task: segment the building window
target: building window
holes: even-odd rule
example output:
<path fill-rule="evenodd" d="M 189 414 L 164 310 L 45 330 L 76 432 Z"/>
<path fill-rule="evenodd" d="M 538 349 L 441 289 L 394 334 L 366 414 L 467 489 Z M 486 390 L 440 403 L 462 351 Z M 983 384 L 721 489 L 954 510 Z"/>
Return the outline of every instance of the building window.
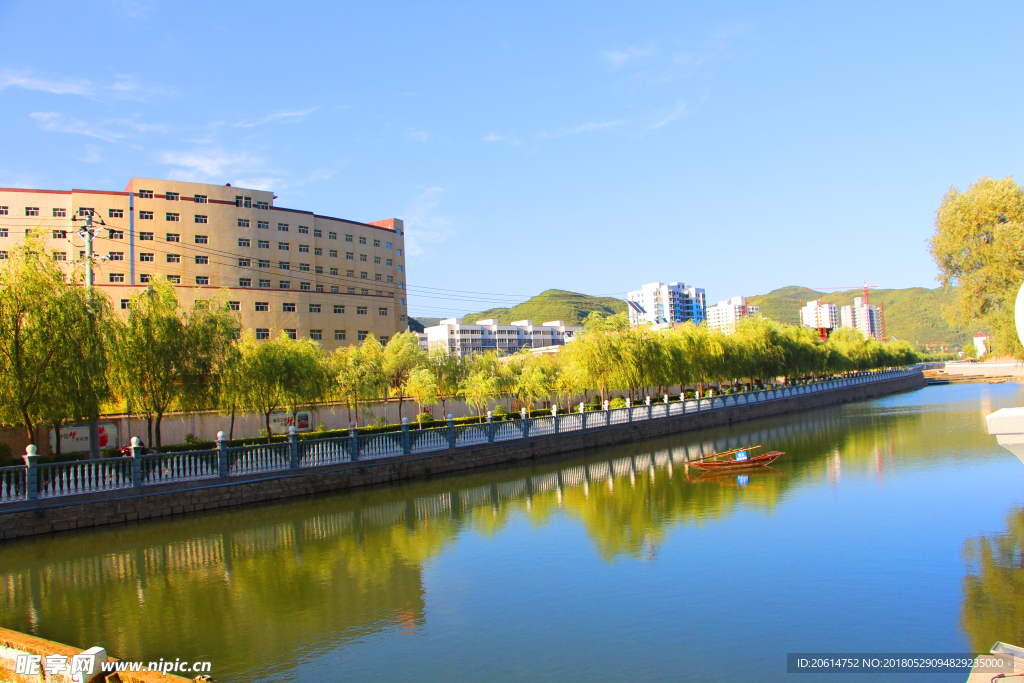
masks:
<path fill-rule="evenodd" d="M 138 192 L 138 198 L 153 198 L 153 190 L 141 190 L 141 188 Z"/>
<path fill-rule="evenodd" d="M 332 240 L 336 240 L 337 238 L 337 233 L 335 232 L 329 232 L 328 234 L 328 238 Z"/>
<path fill-rule="evenodd" d="M 365 245 L 367 243 L 366 238 L 361 236 L 360 238 L 359 236 L 359 244 Z"/>
<path fill-rule="evenodd" d="M 9 207 L 5 206 L 0 206 L 0 215 L 9 215 Z"/>
<path fill-rule="evenodd" d="M 310 339 L 317 341 L 322 341 L 323 336 L 322 334 L 322 330 L 316 329 L 310 329 Z"/>
<path fill-rule="evenodd" d="M 330 268 L 329 270 L 329 274 L 333 276 L 338 276 L 340 271 L 336 268 Z"/>
<path fill-rule="evenodd" d="M 238 301 L 227 301 L 229 310 L 238 311 L 240 310 L 240 302 Z"/>
<path fill-rule="evenodd" d="M 94 214 L 94 209 L 87 207 L 80 207 L 78 212 L 79 216 L 83 217 L 87 217 Z M 38 209 L 35 210 L 38 212 Z"/>
<path fill-rule="evenodd" d="M 398 284 L 399 289 L 404 289 L 404 283 L 400 282 Z"/>
<path fill-rule="evenodd" d="M 140 241 L 154 241 L 154 233 L 150 232 L 140 232 L 139 237 Z"/>
<path fill-rule="evenodd" d="M 385 248 L 389 250 L 392 249 L 392 243 L 390 242 L 386 242 L 386 246 Z"/>
<path fill-rule="evenodd" d="M 360 254 L 359 261 L 362 262 L 367 262 L 367 256 L 364 254 Z"/>
<path fill-rule="evenodd" d="M 309 304 L 309 313 L 320 313 L 321 311 L 321 304 Z"/>
<path fill-rule="evenodd" d="M 249 228 L 250 224 L 249 219 L 243 219 L 239 218 L 238 220 L 237 218 L 237 226 L 241 228 Z"/>
<path fill-rule="evenodd" d="M 337 258 L 338 254 L 338 251 L 333 249 L 329 251 L 329 256 L 332 258 Z"/>
<path fill-rule="evenodd" d="M 239 287 L 241 287 L 246 288 L 251 287 L 251 278 L 240 278 L 239 281 Z"/>
<path fill-rule="evenodd" d="M 154 220 L 154 211 L 139 211 L 139 220 Z"/>
<path fill-rule="evenodd" d="M 208 203 L 208 197 L 205 195 L 200 195 L 196 194 L 198 195 L 194 195 L 194 203 L 200 204 L 204 204 Z"/>
<path fill-rule="evenodd" d="M 261 268 L 270 268 L 270 261 L 268 260 L 264 260 L 260 259 L 262 260 L 258 260 L 258 267 Z"/>
<path fill-rule="evenodd" d="M 404 315 L 400 315 L 400 320 L 401 322 L 405 322 L 406 320 L 406 316 Z"/>
<path fill-rule="evenodd" d="M 123 209 L 108 209 L 108 218 L 123 218 Z"/>
<path fill-rule="evenodd" d="M 324 286 L 318 283 L 315 287 L 315 291 L 318 292 L 324 292 Z"/>
<path fill-rule="evenodd" d="M 344 314 L 345 312 L 345 306 L 336 304 L 333 306 L 333 310 L 334 314 Z"/>
<path fill-rule="evenodd" d="M 381 260 L 379 256 L 375 256 L 374 259 L 374 263 L 379 265 L 381 262 Z"/>
<path fill-rule="evenodd" d="M 55 261 L 67 261 L 67 253 L 63 251 L 54 251 L 53 256 Z"/>
<path fill-rule="evenodd" d="M 25 213 L 26 217 L 37 216 L 39 215 L 39 207 L 25 207 Z"/>
<path fill-rule="evenodd" d="M 309 249 L 308 245 L 299 245 L 298 249 L 300 253 L 308 253 Z"/>
<path fill-rule="evenodd" d="M 140 262 L 154 262 L 154 253 L 140 253 Z"/>
<path fill-rule="evenodd" d="M 238 241 L 238 246 L 248 248 L 251 244 L 250 239 L 246 238 L 239 238 Z"/>
<path fill-rule="evenodd" d="M 281 250 L 288 251 L 289 249 L 289 243 L 285 242 L 278 242 L 278 249 Z"/>
<path fill-rule="evenodd" d="M 172 233 L 166 233 L 166 242 L 180 242 L 180 235 Z"/>
<path fill-rule="evenodd" d="M 268 290 L 271 286 L 271 281 L 268 279 L 259 279 L 258 284 L 259 288 L 268 288 Z"/>
<path fill-rule="evenodd" d="M 208 265 L 209 261 L 209 256 L 204 256 L 196 255 L 195 258 L 195 263 L 198 265 Z"/>
<path fill-rule="evenodd" d="M 263 249 L 269 249 L 269 241 L 265 240 L 258 240 L 258 248 Z"/>
<path fill-rule="evenodd" d="M 359 341 L 363 341 L 367 338 L 368 334 L 368 331 L 362 330 L 361 330 L 357 332 L 357 337 Z"/>
<path fill-rule="evenodd" d="M 283 330 L 288 337 L 293 340 L 297 339 L 297 333 L 296 329 L 285 329 Z"/>
<path fill-rule="evenodd" d="M 392 275 L 388 275 L 387 278 L 387 282 L 389 283 L 393 283 L 394 281 L 394 279 Z"/>
<path fill-rule="evenodd" d="M 52 230 L 52 239 L 67 239 L 67 230 Z"/>
<path fill-rule="evenodd" d="M 314 249 L 314 255 L 317 256 L 322 256 L 322 248 L 316 247 Z"/>
<path fill-rule="evenodd" d="M 304 263 L 300 263 L 299 266 L 299 270 L 302 272 L 309 272 L 310 268 L 309 264 Z"/>
<path fill-rule="evenodd" d="M 402 256 L 402 249 L 397 249 L 397 254 L 398 256 Z"/>
<path fill-rule="evenodd" d="M 238 266 L 241 267 L 250 267 L 251 265 L 251 260 L 248 258 L 239 258 L 238 261 Z"/>
<path fill-rule="evenodd" d="M 108 252 L 108 259 L 111 261 L 124 261 L 124 252 Z"/>
<path fill-rule="evenodd" d="M 279 281 L 279 289 L 285 290 L 290 289 L 290 281 Z"/>
<path fill-rule="evenodd" d="M 270 338 L 270 333 L 268 328 L 256 328 L 255 333 L 255 338 L 258 340 L 266 340 Z"/>
<path fill-rule="evenodd" d="M 60 208 L 53 208 L 52 213 L 54 218 L 66 218 L 66 209 Z M 3 214 L 6 215 L 6 212 Z"/>
<path fill-rule="evenodd" d="M 314 237 L 322 237 L 322 230 L 320 229 L 315 229 L 315 227 L 313 231 Z"/>
<path fill-rule="evenodd" d="M 130 300 L 128 299 L 121 299 L 120 302 L 120 308 L 123 309 L 128 309 L 129 307 Z"/>
<path fill-rule="evenodd" d="M 347 293 L 350 294 L 354 294 L 355 292 L 355 288 L 353 287 L 348 287 L 347 289 Z"/>
<path fill-rule="evenodd" d="M 314 266 L 314 274 L 323 274 L 323 267 L 321 266 Z"/>
<path fill-rule="evenodd" d="M 311 287 L 310 283 L 308 282 L 300 282 L 300 290 L 303 291 L 310 291 Z"/>
<path fill-rule="evenodd" d="M 379 339 L 382 346 L 387 344 L 388 338 L 387 336 L 381 336 Z"/>
<path fill-rule="evenodd" d="M 366 289 L 362 289 L 361 288 L 360 293 L 364 295 L 368 295 L 369 293 L 370 292 Z"/>
<path fill-rule="evenodd" d="M 195 235 L 194 239 L 196 244 L 208 244 L 208 237 L 205 235 Z"/>
<path fill-rule="evenodd" d="M 385 307 L 380 307 L 379 306 L 378 311 L 379 316 L 387 316 L 388 314 L 388 309 Z"/>
<path fill-rule="evenodd" d="M 199 223 L 204 224 L 208 223 L 208 217 L 204 215 L 195 215 L 194 218 L 195 223 Z"/>
<path fill-rule="evenodd" d="M 264 201 L 257 201 L 256 204 L 256 208 L 259 209 L 268 210 L 269 208 L 269 203 Z"/>
<path fill-rule="evenodd" d="M 170 201 L 179 201 L 179 193 L 175 192 L 165 192 L 165 198 Z"/>
<path fill-rule="evenodd" d="M 109 283 L 124 283 L 124 275 L 120 273 L 109 273 Z"/>
<path fill-rule="evenodd" d="M 298 233 L 301 234 L 308 234 L 310 229 L 306 226 L 300 226 L 302 225 L 298 226 Z"/>
<path fill-rule="evenodd" d="M 279 262 L 279 269 L 284 270 L 290 270 L 290 263 L 288 262 Z"/>
<path fill-rule="evenodd" d="M 345 341 L 346 337 L 346 330 L 335 330 L 334 337 L 336 341 Z"/>
<path fill-rule="evenodd" d="M 396 267 L 399 273 L 402 273 L 403 271 L 403 267 L 404 266 L 400 265 Z"/>
<path fill-rule="evenodd" d="M 285 231 L 285 232 L 289 231 L 289 226 L 288 224 L 278 223 L 277 228 L 280 231 Z"/>
<path fill-rule="evenodd" d="M 149 283 L 151 279 L 151 275 L 149 274 L 141 274 L 140 273 L 139 278 L 140 283 L 144 284 Z"/>
<path fill-rule="evenodd" d="M 264 229 L 269 230 L 269 222 L 267 221 L 258 221 L 257 224 L 257 229 Z"/>
<path fill-rule="evenodd" d="M 196 276 L 195 279 L 196 285 L 203 285 L 201 286 L 209 285 L 209 276 Z"/>
<path fill-rule="evenodd" d="M 356 314 L 359 315 L 367 315 L 368 313 L 368 307 L 366 306 L 357 306 L 356 309 Z"/>
<path fill-rule="evenodd" d="M 121 230 L 108 229 L 108 239 L 123 239 L 124 235 L 123 231 Z"/>
<path fill-rule="evenodd" d="M 257 301 L 255 304 L 255 312 L 269 312 L 269 302 L 261 302 Z"/>
<path fill-rule="evenodd" d="M 361 271 L 360 274 L 360 278 L 363 279 L 368 279 L 368 273 L 364 271 Z"/>
<path fill-rule="evenodd" d="M 381 274 L 377 273 L 376 275 L 375 273 L 375 281 L 381 282 L 382 278 Z"/>
<path fill-rule="evenodd" d="M 8 229 L 6 228 L 0 228 L 0 237 L 4 237 L 4 238 L 8 237 Z"/>
<path fill-rule="evenodd" d="M 387 259 L 386 261 L 386 265 L 390 267 L 391 266 L 393 265 L 393 260 L 391 259 Z"/>
<path fill-rule="evenodd" d="M 179 254 L 166 254 L 166 263 L 180 263 L 181 258 Z"/>
<path fill-rule="evenodd" d="M 177 213 L 165 212 L 165 220 L 172 222 L 179 222 L 181 216 Z"/>
<path fill-rule="evenodd" d="M 346 252 L 346 257 L 344 257 L 348 260 L 354 260 L 354 253 L 352 252 Z"/>
<path fill-rule="evenodd" d="M 339 287 L 337 286 L 331 286 L 331 293 L 339 293 Z"/>
<path fill-rule="evenodd" d="M 380 247 L 380 240 L 378 239 L 374 239 L 373 242 L 373 246 L 376 247 Z"/>

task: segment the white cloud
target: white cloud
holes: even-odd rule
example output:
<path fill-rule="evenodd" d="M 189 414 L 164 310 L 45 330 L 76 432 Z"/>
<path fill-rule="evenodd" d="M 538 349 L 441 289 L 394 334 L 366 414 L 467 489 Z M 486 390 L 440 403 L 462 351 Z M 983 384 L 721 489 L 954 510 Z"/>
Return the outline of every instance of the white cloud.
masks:
<path fill-rule="evenodd" d="M 436 212 L 444 190 L 439 187 L 432 187 L 425 190 L 417 196 L 403 218 L 406 229 L 406 247 L 408 255 L 429 258 L 434 255 L 430 249 L 430 245 L 438 244 L 458 234 L 452 226 L 450 220 Z"/>
<path fill-rule="evenodd" d="M 220 149 L 203 149 L 180 152 L 165 151 L 157 154 L 157 162 L 176 167 L 171 173 L 171 179 L 193 181 L 223 180 L 228 175 L 234 176 L 239 173 L 266 172 L 263 159 L 241 152 L 230 152 Z M 272 178 L 264 177 L 253 180 L 246 180 L 245 183 L 258 183 L 263 186 L 276 181 Z M 254 189 L 264 188 L 245 185 Z"/>
<path fill-rule="evenodd" d="M 270 191 L 282 189 L 282 184 L 278 178 L 263 177 L 265 178 L 253 178 L 247 179 L 239 178 L 231 184 L 236 187 L 257 190 Z"/>
<path fill-rule="evenodd" d="M 629 47 L 624 50 L 612 50 L 604 52 L 604 56 L 609 65 L 613 69 L 618 69 L 624 66 L 628 63 L 644 59 L 652 55 L 655 50 L 648 48 Z"/>
<path fill-rule="evenodd" d="M 112 5 L 119 13 L 134 19 L 141 20 L 147 19 L 153 10 L 152 5 L 138 0 L 112 0 Z"/>
<path fill-rule="evenodd" d="M 127 119 L 103 119 L 96 122 L 88 122 L 56 112 L 33 112 L 29 116 L 37 121 L 42 129 L 51 132 L 79 134 L 104 140 L 109 142 L 113 142 L 141 134 L 155 132 L 167 132 L 171 127 L 167 124 L 150 124 Z"/>
<path fill-rule="evenodd" d="M 99 101 L 106 97 L 122 100 L 133 100 L 144 101 L 153 96 L 169 96 L 174 94 L 174 90 L 170 88 L 141 85 L 133 75 L 118 75 L 113 83 L 104 85 L 95 83 L 87 79 L 50 79 L 36 76 L 28 72 L 7 70 L 0 74 L 0 90 L 9 87 L 61 95 L 76 95 Z"/>
<path fill-rule="evenodd" d="M 505 142 L 514 146 L 522 144 L 522 140 L 517 136 L 512 134 L 496 133 L 491 133 L 484 137 L 483 140 L 488 143 L 501 142 Z"/>
<path fill-rule="evenodd" d="M 308 109 L 296 111 L 285 111 L 277 112 L 256 120 L 239 122 L 236 126 L 246 128 L 253 127 L 270 123 L 285 122 L 298 122 L 319 108 L 320 107 L 313 107 Z"/>
<path fill-rule="evenodd" d="M 23 73 L 17 73 L 5 70 L 0 76 L 0 88 L 13 87 L 56 94 L 70 94 L 86 96 L 92 96 L 94 85 L 88 80 L 49 80 L 30 76 Z"/>
<path fill-rule="evenodd" d="M 98 147 L 94 145 L 85 145 L 85 149 L 86 153 L 84 157 L 79 157 L 75 160 L 85 163 L 99 163 L 104 160 Z"/>
<path fill-rule="evenodd" d="M 626 121 L 621 120 L 617 120 L 598 122 L 589 122 L 571 128 L 558 130 L 551 132 L 542 132 L 537 135 L 541 138 L 553 138 L 612 129 L 621 125 Z"/>
<path fill-rule="evenodd" d="M 675 108 L 668 114 L 650 126 L 650 130 L 656 130 L 671 123 L 679 118 L 691 108 L 685 102 L 679 102 Z"/>
<path fill-rule="evenodd" d="M 417 129 L 409 129 L 406 133 L 406 137 L 413 140 L 420 142 L 425 142 L 429 140 L 431 136 L 429 132 Z"/>

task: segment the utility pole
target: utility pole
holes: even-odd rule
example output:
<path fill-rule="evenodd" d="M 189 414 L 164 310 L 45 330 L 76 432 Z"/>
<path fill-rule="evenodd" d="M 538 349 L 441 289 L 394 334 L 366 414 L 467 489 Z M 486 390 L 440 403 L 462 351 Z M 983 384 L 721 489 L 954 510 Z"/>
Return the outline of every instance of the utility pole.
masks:
<path fill-rule="evenodd" d="M 77 233 L 86 243 L 86 288 L 87 286 L 90 324 L 94 323 L 95 312 L 94 305 L 93 240 L 95 233 L 105 225 L 101 218 L 98 225 L 94 225 L 94 211 L 90 210 L 85 219 L 85 223 Z M 98 408 L 89 414 L 90 459 L 99 459 L 101 455 L 100 450 Z M 84 362 L 90 362 L 92 355 L 87 355 Z M 71 221 L 76 221 L 78 217 L 73 215 Z"/>

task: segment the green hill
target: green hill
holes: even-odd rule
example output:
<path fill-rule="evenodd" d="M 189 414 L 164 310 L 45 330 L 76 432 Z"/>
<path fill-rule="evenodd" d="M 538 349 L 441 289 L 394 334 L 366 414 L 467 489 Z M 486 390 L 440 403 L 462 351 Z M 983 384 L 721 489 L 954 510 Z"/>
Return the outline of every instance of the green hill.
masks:
<path fill-rule="evenodd" d="M 870 303 L 884 305 L 887 336 L 914 343 L 926 344 L 944 342 L 948 345 L 961 346 L 970 342 L 971 330 L 958 330 L 951 327 L 942 315 L 943 308 L 951 303 L 952 295 L 942 289 L 909 288 L 905 289 L 869 289 Z M 762 315 L 777 321 L 794 325 L 799 324 L 799 310 L 804 302 L 821 298 L 823 302 L 842 306 L 852 304 L 854 297 L 863 296 L 863 289 L 829 293 L 819 292 L 803 287 L 791 286 L 775 290 L 767 294 L 747 297 L 747 303 L 760 306 Z"/>
<path fill-rule="evenodd" d="M 410 331 L 422 333 L 425 327 L 431 327 L 437 325 L 441 318 L 419 316 L 415 318 L 411 317 L 408 319 Z"/>
<path fill-rule="evenodd" d="M 463 316 L 464 322 L 474 323 L 482 319 L 496 318 L 502 324 L 507 324 L 517 320 L 532 319 L 538 324 L 549 321 L 562 320 L 568 325 L 581 325 L 590 312 L 596 311 L 605 316 L 626 311 L 626 305 L 624 301 L 610 297 L 597 297 L 561 290 L 550 289 L 512 308 L 495 308 Z"/>

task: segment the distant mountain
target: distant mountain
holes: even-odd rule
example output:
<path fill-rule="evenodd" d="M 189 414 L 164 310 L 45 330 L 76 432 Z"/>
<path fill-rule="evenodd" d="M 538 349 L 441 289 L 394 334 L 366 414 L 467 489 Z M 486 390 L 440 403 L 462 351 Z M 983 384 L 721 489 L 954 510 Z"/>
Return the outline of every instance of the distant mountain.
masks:
<path fill-rule="evenodd" d="M 887 336 L 915 344 L 943 343 L 959 346 L 970 343 L 972 330 L 958 330 L 951 327 L 942 315 L 943 308 L 952 302 L 952 294 L 941 289 L 909 288 L 905 289 L 869 289 L 870 304 L 884 305 Z M 775 290 L 767 294 L 747 297 L 748 304 L 760 305 L 762 315 L 774 320 L 793 325 L 799 324 L 799 310 L 803 303 L 820 298 L 823 302 L 843 306 L 852 304 L 854 297 L 863 297 L 863 289 L 829 293 L 819 292 L 804 287 L 790 286 Z"/>
<path fill-rule="evenodd" d="M 605 316 L 626 311 L 626 305 L 624 301 L 610 297 L 597 297 L 562 290 L 550 289 L 526 301 L 511 308 L 495 308 L 463 316 L 464 323 L 474 323 L 482 319 L 496 318 L 501 324 L 507 324 L 517 320 L 532 319 L 537 324 L 561 319 L 568 325 L 580 325 L 591 312 L 596 311 Z"/>
<path fill-rule="evenodd" d="M 425 327 L 429 327 L 437 325 L 441 318 L 425 317 L 420 316 L 415 318 L 411 317 L 408 318 L 410 331 L 422 333 Z"/>

